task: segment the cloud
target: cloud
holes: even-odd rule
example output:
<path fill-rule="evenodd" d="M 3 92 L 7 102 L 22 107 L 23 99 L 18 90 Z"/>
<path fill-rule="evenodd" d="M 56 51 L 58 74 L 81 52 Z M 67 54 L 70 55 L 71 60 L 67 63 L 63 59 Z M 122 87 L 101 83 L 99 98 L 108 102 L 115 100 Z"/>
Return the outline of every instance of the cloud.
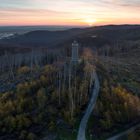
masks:
<path fill-rule="evenodd" d="M 135 7 L 139 7 L 140 5 L 140 0 L 101 0 L 99 1 L 107 4 L 111 4 L 115 6 L 115 5 L 118 6 L 116 5 L 120 6 L 124 6 Z"/>
<path fill-rule="evenodd" d="M 9 17 L 14 18 L 21 17 L 25 16 L 23 17 L 30 17 L 28 16 L 33 17 L 39 17 L 37 16 L 44 17 L 53 17 L 60 16 L 62 17 L 66 15 L 67 15 L 71 14 L 67 12 L 62 12 L 50 10 L 44 9 L 36 9 L 20 8 L 9 8 L 11 9 L 7 8 L 1 8 L 0 13 L 0 18 L 5 18 Z"/>
<path fill-rule="evenodd" d="M 59 24 L 75 22 L 76 24 L 82 20 L 88 18 L 102 20 L 108 20 L 113 19 L 115 22 L 118 17 L 122 19 L 138 19 L 136 20 L 140 22 L 140 17 L 139 13 L 140 7 L 140 0 L 0 0 L 0 24 L 4 23 L 2 24 L 13 22 L 9 20 L 11 20 L 15 19 L 16 23 L 22 23 L 23 20 L 25 24 L 25 22 L 28 23 L 36 23 L 34 24 L 43 23 L 59 23 Z"/>

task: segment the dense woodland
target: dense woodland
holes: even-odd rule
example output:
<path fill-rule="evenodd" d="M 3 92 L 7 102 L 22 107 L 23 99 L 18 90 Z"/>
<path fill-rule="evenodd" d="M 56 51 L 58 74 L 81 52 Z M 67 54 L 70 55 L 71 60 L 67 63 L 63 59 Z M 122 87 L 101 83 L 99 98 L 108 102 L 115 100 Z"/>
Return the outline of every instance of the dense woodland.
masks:
<path fill-rule="evenodd" d="M 100 76 L 100 80 L 101 84 L 100 94 L 97 101 L 96 106 L 90 121 L 89 122 L 89 126 L 88 133 L 92 134 L 92 136 L 96 139 L 103 139 L 112 135 L 119 132 L 120 131 L 136 124 L 139 123 L 140 113 L 140 100 L 138 96 L 136 95 L 134 95 L 119 84 L 119 81 L 118 83 L 114 82 L 113 77 L 103 68 L 105 67 L 100 64 L 98 64 L 98 72 Z"/>
<path fill-rule="evenodd" d="M 2 128 L 0 133 L 1 139 L 25 139 L 32 140 L 37 139 L 41 132 L 44 128 L 48 128 L 48 131 L 54 131 L 59 125 L 63 125 L 63 123 L 72 128 L 75 122 L 78 115 L 87 103 L 89 98 L 89 93 L 90 85 L 92 85 L 92 81 L 91 76 L 93 69 L 90 68 L 89 64 L 86 64 L 83 60 L 76 66 L 69 63 L 62 64 L 56 63 L 58 64 L 52 64 L 46 65 L 42 67 L 38 70 L 39 72 L 38 78 L 32 78 L 21 83 L 17 84 L 15 89 L 11 91 L 7 91 L 6 93 L 0 93 L 0 120 L 1 118 L 0 127 Z M 30 75 L 31 67 L 25 66 L 21 67 L 17 69 L 17 74 L 26 76 Z M 34 73 L 34 68 L 31 72 Z"/>
<path fill-rule="evenodd" d="M 139 122 L 140 112 L 139 108 L 140 104 L 140 98 L 134 94 L 123 86 L 115 75 L 113 69 L 108 71 L 108 65 L 101 63 L 98 59 L 97 53 L 92 53 L 91 48 L 83 48 L 80 63 L 76 65 L 71 65 L 69 58 L 64 61 L 60 55 L 53 53 L 44 53 L 40 50 L 38 54 L 33 50 L 24 54 L 12 54 L 6 53 L 0 57 L 6 61 L 5 65 L 1 65 L 1 76 L 7 77 L 6 85 L 8 81 L 12 83 L 18 80 L 15 84 L 13 88 L 9 89 L 7 88 L 6 92 L 0 94 L 0 120 L 1 118 L 0 127 L 2 128 L 0 131 L 0 136 L 2 140 L 7 139 L 23 139 L 30 140 L 39 139 L 43 136 L 42 131 L 49 134 L 55 135 L 56 139 L 60 137 L 57 130 L 62 127 L 69 131 L 69 133 L 73 131 L 75 124 L 80 117 L 82 117 L 81 113 L 84 111 L 89 100 L 90 94 L 90 90 L 93 84 L 92 74 L 95 69 L 95 66 L 93 62 L 96 62 L 97 72 L 99 76 L 101 85 L 100 94 L 97 101 L 96 106 L 92 115 L 87 133 L 96 139 L 100 139 L 102 134 L 102 138 L 107 137 L 121 129 L 123 125 L 127 127 Z M 130 138 L 135 136 L 130 134 Z M 68 55 L 70 53 L 68 49 Z M 12 78 L 11 82 L 9 78 Z"/>

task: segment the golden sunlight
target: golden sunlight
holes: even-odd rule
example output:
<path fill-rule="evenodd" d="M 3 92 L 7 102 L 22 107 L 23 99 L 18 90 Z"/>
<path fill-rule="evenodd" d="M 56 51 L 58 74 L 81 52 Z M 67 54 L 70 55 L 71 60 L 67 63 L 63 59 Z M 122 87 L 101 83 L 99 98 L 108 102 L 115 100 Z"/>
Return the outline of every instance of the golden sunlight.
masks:
<path fill-rule="evenodd" d="M 97 21 L 97 19 L 88 18 L 83 21 L 89 25 L 89 26 L 93 26 L 93 23 L 94 25 Z"/>

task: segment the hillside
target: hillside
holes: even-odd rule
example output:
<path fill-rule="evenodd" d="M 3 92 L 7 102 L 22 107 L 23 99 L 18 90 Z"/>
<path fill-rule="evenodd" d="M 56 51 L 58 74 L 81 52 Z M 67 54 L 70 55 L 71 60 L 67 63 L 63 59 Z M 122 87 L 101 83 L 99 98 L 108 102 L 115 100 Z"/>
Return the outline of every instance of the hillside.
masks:
<path fill-rule="evenodd" d="M 4 39 L 0 41 L 3 42 L 15 44 L 25 45 L 42 46 L 42 45 L 47 46 L 55 46 L 61 43 L 66 42 L 70 40 L 76 39 L 80 41 L 84 44 L 86 44 L 98 46 L 102 46 L 106 44 L 110 44 L 117 40 L 138 40 L 140 37 L 140 33 L 139 35 L 140 29 L 140 25 L 110 25 L 106 26 L 101 26 L 93 27 L 82 29 L 78 28 L 61 31 L 48 31 L 44 30 L 34 31 L 29 32 L 22 35 L 17 35 L 14 37 L 8 39 Z"/>
<path fill-rule="evenodd" d="M 28 45 L 39 46 L 43 45 L 48 46 L 53 46 L 59 43 L 69 39 L 85 31 L 81 29 L 69 29 L 71 30 L 57 31 L 49 31 L 43 30 L 33 31 L 26 33 L 22 35 L 17 35 L 14 37 L 7 39 L 3 39 L 2 42 L 7 42 L 9 44 L 13 44 Z"/>

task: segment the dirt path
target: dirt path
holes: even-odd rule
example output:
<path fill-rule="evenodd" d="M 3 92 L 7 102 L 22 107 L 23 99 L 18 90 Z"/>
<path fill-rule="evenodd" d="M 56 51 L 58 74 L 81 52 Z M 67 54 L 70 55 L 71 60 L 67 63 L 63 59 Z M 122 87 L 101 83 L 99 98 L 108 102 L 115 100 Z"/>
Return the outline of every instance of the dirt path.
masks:
<path fill-rule="evenodd" d="M 138 128 L 140 127 L 140 124 L 138 124 L 134 126 L 121 133 L 118 134 L 112 137 L 107 139 L 108 140 L 115 140 L 120 139 L 118 138 L 125 136 L 123 135 L 128 135 L 130 133 L 134 131 Z"/>
<path fill-rule="evenodd" d="M 81 121 L 78 133 L 77 140 L 86 140 L 85 132 L 86 134 L 85 130 L 86 132 L 86 129 L 87 123 L 92 112 L 95 106 L 97 97 L 98 97 L 99 90 L 100 86 L 98 76 L 96 72 L 95 71 L 93 75 L 95 80 L 94 84 L 95 82 L 94 87 L 92 92 L 92 96 L 89 103 L 84 116 L 83 117 Z"/>

